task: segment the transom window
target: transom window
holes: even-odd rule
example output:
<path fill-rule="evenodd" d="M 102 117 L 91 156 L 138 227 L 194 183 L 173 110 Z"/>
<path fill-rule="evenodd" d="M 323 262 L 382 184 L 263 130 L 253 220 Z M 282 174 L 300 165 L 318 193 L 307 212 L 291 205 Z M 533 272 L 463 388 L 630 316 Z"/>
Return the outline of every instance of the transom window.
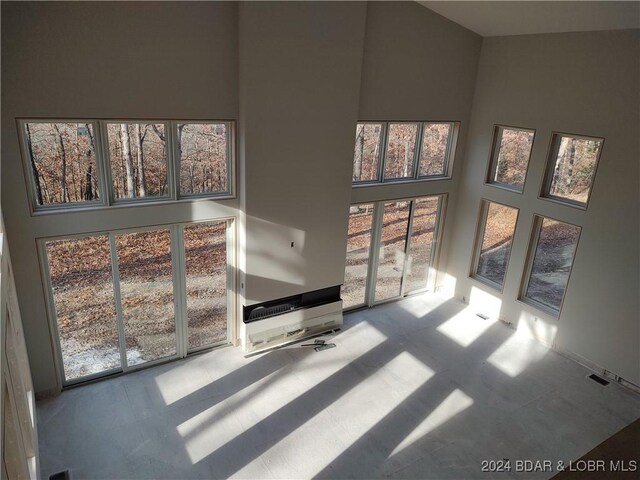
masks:
<path fill-rule="evenodd" d="M 559 201 L 568 205 L 586 209 L 590 194 L 604 139 L 599 138 L 553 133 L 550 154 L 547 164 L 544 183 L 541 196 Z"/>
<path fill-rule="evenodd" d="M 450 160 L 453 155 L 457 124 L 453 122 L 360 122 L 356 126 L 353 176 L 353 184 L 374 183 L 450 177 Z"/>
<path fill-rule="evenodd" d="M 36 120 L 20 120 L 19 124 L 23 150 L 24 167 L 28 181 L 32 211 L 57 211 L 81 207 L 109 206 L 118 203 L 136 203 L 160 200 L 176 200 L 201 196 L 233 197 L 233 122 L 207 121 L 185 122 L 168 121 Z"/>
<path fill-rule="evenodd" d="M 521 193 L 523 191 L 535 133 L 535 130 L 499 126 L 495 126 L 493 144 L 487 179 L 487 183 Z"/>

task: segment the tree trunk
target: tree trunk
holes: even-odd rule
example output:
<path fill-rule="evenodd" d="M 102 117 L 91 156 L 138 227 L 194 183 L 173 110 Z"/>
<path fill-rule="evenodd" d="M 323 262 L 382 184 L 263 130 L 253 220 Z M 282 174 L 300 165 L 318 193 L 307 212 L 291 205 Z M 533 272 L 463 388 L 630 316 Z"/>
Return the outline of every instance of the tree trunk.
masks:
<path fill-rule="evenodd" d="M 566 179 L 565 186 L 565 192 L 570 192 L 571 190 L 573 178 L 573 169 L 575 161 L 576 149 L 576 139 L 572 138 L 570 143 L 569 156 Z"/>
<path fill-rule="evenodd" d="M 403 177 L 408 177 L 409 175 L 409 142 L 407 139 L 405 142 L 404 154 L 403 171 Z"/>
<path fill-rule="evenodd" d="M 95 152 L 95 145 L 93 136 L 89 127 L 89 124 L 85 124 L 85 126 L 90 142 L 91 149 L 87 153 L 89 160 L 87 164 L 87 169 L 85 175 L 86 182 L 84 194 L 84 200 L 94 200 L 97 196 L 97 183 L 92 173 L 92 167 L 91 160 L 92 152 Z"/>
<path fill-rule="evenodd" d="M 144 155 L 143 146 L 144 138 L 141 132 L 140 124 L 136 124 L 137 157 L 137 161 L 139 184 L 139 197 L 146 197 L 147 193 L 147 189 L 146 182 L 144 164 Z"/>
<path fill-rule="evenodd" d="M 354 164 L 353 180 L 357 181 L 362 179 L 362 160 L 364 152 L 364 132 L 366 126 L 362 125 L 358 132 L 356 139 L 356 152 Z"/>
<path fill-rule="evenodd" d="M 61 203 L 67 203 L 68 195 L 66 181 L 66 175 L 67 171 L 66 164 L 66 153 L 62 136 L 57 124 L 54 123 L 53 126 L 55 130 L 57 138 L 57 146 L 58 150 L 61 160 L 61 175 L 60 179 L 61 199 Z"/>
<path fill-rule="evenodd" d="M 566 143 L 561 141 L 559 148 L 558 154 L 556 158 L 556 163 L 554 168 L 554 172 L 552 182 L 552 184 L 557 186 L 560 191 L 563 188 L 560 184 L 560 178 L 562 167 L 564 163 L 564 159 L 566 148 Z"/>
<path fill-rule="evenodd" d="M 40 179 L 35 163 L 32 144 L 30 128 L 28 123 L 26 123 L 26 128 L 28 147 L 28 151 L 32 170 L 32 174 L 34 179 L 36 192 L 36 200 L 38 205 L 43 205 L 43 197 Z"/>
<path fill-rule="evenodd" d="M 89 163 L 85 176 L 84 194 L 83 199 L 89 201 L 94 199 L 93 186 L 92 165 Z"/>
<path fill-rule="evenodd" d="M 135 198 L 136 195 L 133 174 L 133 168 L 131 152 L 131 147 L 127 124 L 120 124 L 120 134 L 122 146 L 122 153 L 125 163 L 126 174 L 127 194 L 128 198 Z"/>

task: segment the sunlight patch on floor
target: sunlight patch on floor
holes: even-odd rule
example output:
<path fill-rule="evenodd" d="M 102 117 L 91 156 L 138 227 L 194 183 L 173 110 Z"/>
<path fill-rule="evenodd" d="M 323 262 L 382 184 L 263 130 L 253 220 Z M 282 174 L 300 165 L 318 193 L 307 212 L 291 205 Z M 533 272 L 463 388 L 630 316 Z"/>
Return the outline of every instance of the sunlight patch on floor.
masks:
<path fill-rule="evenodd" d="M 474 403 L 472 398 L 459 389 L 456 389 L 441 403 L 394 449 L 389 457 L 390 458 L 398 454 L 418 441 L 426 435 L 445 423 L 469 407 Z"/>
<path fill-rule="evenodd" d="M 468 307 L 437 327 L 438 331 L 457 343 L 463 347 L 467 347 L 480 337 L 484 332 L 496 322 L 495 318 L 483 319 L 474 314 L 474 307 Z"/>
<path fill-rule="evenodd" d="M 403 351 L 386 363 L 380 370 L 384 375 L 375 375 L 356 384 L 343 395 L 335 398 L 333 402 L 326 406 L 313 417 L 270 448 L 266 456 L 287 457 L 287 453 L 296 442 L 296 438 L 305 435 L 319 426 L 323 429 L 330 423 L 336 423 L 344 430 L 344 434 L 318 449 L 312 453 L 313 459 L 306 459 L 303 471 L 296 473 L 307 478 L 312 478 L 322 472 L 347 450 L 357 444 L 385 418 L 397 408 L 414 392 L 424 385 L 435 373 L 435 372 L 407 351 Z M 412 388 L 397 395 L 394 385 L 394 378 L 405 385 L 409 381 Z M 346 444 L 345 439 L 351 440 Z M 321 435 L 318 431 L 315 435 Z"/>
<path fill-rule="evenodd" d="M 547 348 L 539 344 L 532 339 L 524 332 L 517 331 L 488 357 L 488 362 L 502 372 L 513 378 L 519 375 L 529 367 L 543 358 L 548 352 Z"/>

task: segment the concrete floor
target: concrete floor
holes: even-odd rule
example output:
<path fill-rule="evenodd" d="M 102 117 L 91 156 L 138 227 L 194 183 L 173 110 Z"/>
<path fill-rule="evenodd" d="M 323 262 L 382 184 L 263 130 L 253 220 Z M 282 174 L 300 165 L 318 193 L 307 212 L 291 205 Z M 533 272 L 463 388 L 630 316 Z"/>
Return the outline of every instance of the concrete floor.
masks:
<path fill-rule="evenodd" d="M 479 318 L 461 302 L 422 295 L 345 316 L 345 329 L 334 338 L 337 348 L 321 352 L 300 348 L 285 349 L 246 359 L 238 348 L 226 348 L 75 389 L 37 404 L 42 477 L 69 468 L 73 478 L 308 478 L 511 478 L 551 478 L 557 462 L 575 460 L 640 416 L 640 396 L 614 383 L 604 387 L 586 378 L 589 370 L 523 337 L 500 323 Z M 516 460 L 553 460 L 553 471 L 516 474 Z M 481 472 L 482 461 L 511 459 L 511 472 L 501 474 Z"/>

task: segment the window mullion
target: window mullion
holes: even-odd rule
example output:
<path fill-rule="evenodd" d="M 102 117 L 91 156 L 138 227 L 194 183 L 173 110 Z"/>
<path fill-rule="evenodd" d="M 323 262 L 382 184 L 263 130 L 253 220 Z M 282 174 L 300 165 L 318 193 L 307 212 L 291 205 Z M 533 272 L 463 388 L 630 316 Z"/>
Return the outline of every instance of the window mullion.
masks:
<path fill-rule="evenodd" d="M 169 197 L 173 200 L 177 200 L 179 197 L 179 187 L 178 189 L 180 174 L 180 164 L 179 148 L 177 138 L 177 122 L 174 121 L 164 122 L 166 134 L 166 152 L 168 165 L 167 172 L 168 179 Z"/>
<path fill-rule="evenodd" d="M 414 157 L 413 174 L 412 178 L 415 180 L 419 179 L 420 166 L 419 165 L 421 155 L 423 135 L 426 123 L 424 122 L 417 122 L 416 145 L 414 149 Z"/>
<path fill-rule="evenodd" d="M 109 233 L 109 239 L 111 260 L 113 283 L 114 299 L 115 303 L 117 332 L 118 334 L 121 365 L 122 370 L 126 372 L 129 369 L 127 361 L 126 350 L 126 339 L 124 329 L 124 320 L 122 304 L 122 297 L 121 293 L 119 269 L 117 257 L 117 249 L 114 233 Z"/>
<path fill-rule="evenodd" d="M 108 145 L 108 136 L 107 123 L 104 121 L 99 121 L 94 124 L 96 147 L 96 160 L 99 178 L 98 179 L 98 188 L 103 198 L 101 200 L 105 206 L 113 205 L 115 201 L 115 193 L 113 189 L 113 183 L 111 173 L 111 163 Z"/>

